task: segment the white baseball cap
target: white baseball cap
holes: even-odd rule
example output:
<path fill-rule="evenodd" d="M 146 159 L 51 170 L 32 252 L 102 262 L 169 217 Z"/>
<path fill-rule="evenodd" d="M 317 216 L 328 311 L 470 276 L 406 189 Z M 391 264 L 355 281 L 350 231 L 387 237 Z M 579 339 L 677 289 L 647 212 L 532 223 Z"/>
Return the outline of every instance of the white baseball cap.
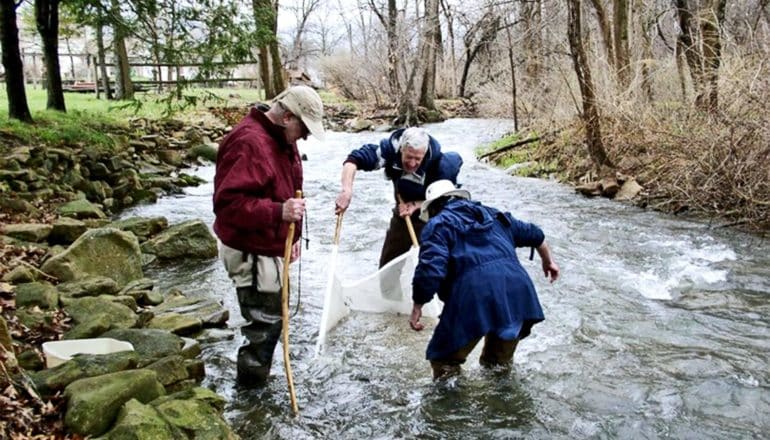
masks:
<path fill-rule="evenodd" d="M 422 203 L 419 218 L 426 223 L 429 219 L 429 213 L 428 208 L 433 201 L 445 196 L 454 196 L 470 200 L 471 196 L 467 190 L 457 188 L 453 182 L 447 179 L 443 179 L 434 182 L 427 187 L 426 192 L 426 200 Z"/>
<path fill-rule="evenodd" d="M 325 135 L 322 120 L 324 113 L 322 100 L 316 91 L 310 87 L 302 85 L 290 87 L 274 98 L 274 102 L 279 102 L 295 115 L 300 118 L 313 136 L 319 140 L 323 140 Z"/>

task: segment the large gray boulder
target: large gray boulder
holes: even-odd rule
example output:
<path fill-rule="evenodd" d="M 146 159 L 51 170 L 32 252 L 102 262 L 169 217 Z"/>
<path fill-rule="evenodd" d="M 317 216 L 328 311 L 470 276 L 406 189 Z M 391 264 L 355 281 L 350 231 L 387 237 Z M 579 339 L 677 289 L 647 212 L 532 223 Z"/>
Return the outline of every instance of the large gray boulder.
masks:
<path fill-rule="evenodd" d="M 151 403 L 171 427 L 179 432 L 191 433 L 188 438 L 201 439 L 212 439 L 233 440 L 239 438 L 224 421 L 221 416 L 225 402 L 223 398 L 212 391 L 201 387 L 197 387 L 159 398 Z"/>
<path fill-rule="evenodd" d="M 179 433 L 174 431 L 171 426 L 167 423 L 156 409 L 149 405 L 143 404 L 135 399 L 131 399 L 119 411 L 115 424 L 110 431 L 105 434 L 102 438 L 104 440 L 175 440 L 179 438 L 191 438 L 186 436 L 178 437 Z"/>
<path fill-rule="evenodd" d="M 131 350 L 113 353 L 96 355 L 88 354 L 80 354 L 65 362 L 52 368 L 30 373 L 30 377 L 39 392 L 45 396 L 53 395 L 58 391 L 63 390 L 71 383 L 77 380 L 137 368 L 139 355 Z"/>
<path fill-rule="evenodd" d="M 207 226 L 200 220 L 192 220 L 172 226 L 155 237 L 142 244 L 142 252 L 156 255 L 160 259 L 173 259 L 182 257 L 201 258 L 212 258 L 218 256 L 217 242 Z"/>
<path fill-rule="evenodd" d="M 92 218 L 103 219 L 107 217 L 102 210 L 96 205 L 84 199 L 78 199 L 59 206 L 57 210 L 60 215 L 64 217 L 69 217 L 77 219 L 94 219 Z"/>
<path fill-rule="evenodd" d="M 74 298 L 89 296 L 110 295 L 114 295 L 119 291 L 117 283 L 112 278 L 101 276 L 87 276 L 79 279 L 62 283 L 57 286 L 59 293 L 64 296 Z"/>
<path fill-rule="evenodd" d="M 88 229 L 85 223 L 77 219 L 66 217 L 61 217 L 53 223 L 51 232 L 48 238 L 50 243 L 61 244 L 70 244 L 77 240 Z"/>
<path fill-rule="evenodd" d="M 124 371 L 78 380 L 67 386 L 64 395 L 68 402 L 65 418 L 65 424 L 72 432 L 86 436 L 93 436 L 101 434 L 108 430 L 115 420 L 118 413 L 122 406 L 131 399 L 135 399 L 143 403 L 147 403 L 166 393 L 163 386 L 159 383 L 155 371 L 141 369 Z"/>
<path fill-rule="evenodd" d="M 121 410 L 114 426 L 102 439 L 108 440 L 142 440 L 202 439 L 235 440 L 239 438 L 221 417 L 225 400 L 208 389 L 197 387 L 185 391 L 161 397 L 147 405 L 135 400 L 127 402 Z"/>
<path fill-rule="evenodd" d="M 89 275 L 103 276 L 111 278 L 117 282 L 119 289 L 132 281 L 143 277 L 141 265 L 141 253 L 137 239 L 133 234 L 112 228 L 100 228 L 90 230 L 83 234 L 65 251 L 55 256 L 44 263 L 41 270 L 63 281 L 69 281 Z"/>
<path fill-rule="evenodd" d="M 132 217 L 112 222 L 110 226 L 122 230 L 131 232 L 138 237 L 140 241 L 144 241 L 162 231 L 168 227 L 168 220 L 164 217 L 160 216 L 158 217 Z"/>
<path fill-rule="evenodd" d="M 8 236 L 20 240 L 34 242 L 41 242 L 46 241 L 53 228 L 50 224 L 22 223 L 24 224 L 8 224 L 4 226 L 3 233 Z"/>
<path fill-rule="evenodd" d="M 102 297 L 86 297 L 78 299 L 73 299 L 63 309 L 71 316 L 75 325 L 63 335 L 65 339 L 71 339 L 95 337 L 110 329 L 121 328 L 131 328 L 136 326 L 138 317 L 129 307 Z"/>
<path fill-rule="evenodd" d="M 112 329 L 101 336 L 108 337 L 131 343 L 135 350 L 141 357 L 146 359 L 155 360 L 168 356 L 180 354 L 185 343 L 181 337 L 163 330 L 153 329 Z"/>
<path fill-rule="evenodd" d="M 35 282 L 20 284 L 16 287 L 16 307 L 32 307 L 37 306 L 43 309 L 54 309 L 58 307 L 59 297 L 57 289 L 51 284 L 42 280 L 41 282 Z"/>

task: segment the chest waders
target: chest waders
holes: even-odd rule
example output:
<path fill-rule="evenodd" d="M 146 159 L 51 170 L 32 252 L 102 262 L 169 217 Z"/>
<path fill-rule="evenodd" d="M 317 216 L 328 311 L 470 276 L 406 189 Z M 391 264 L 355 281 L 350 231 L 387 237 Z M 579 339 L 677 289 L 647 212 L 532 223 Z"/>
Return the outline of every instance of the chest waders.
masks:
<path fill-rule="evenodd" d="M 237 288 L 237 295 L 241 313 L 247 324 L 241 327 L 241 331 L 246 340 L 246 344 L 239 348 L 237 363 L 237 375 L 238 383 L 247 386 L 259 386 L 265 383 L 270 371 L 274 350 L 282 331 L 281 304 L 281 290 L 274 292 L 259 291 L 257 282 L 259 275 L 258 271 L 257 256 L 252 255 L 252 285 Z M 277 256 L 272 258 L 276 266 L 275 275 L 280 278 L 280 268 Z M 244 262 L 249 254 L 243 253 Z"/>

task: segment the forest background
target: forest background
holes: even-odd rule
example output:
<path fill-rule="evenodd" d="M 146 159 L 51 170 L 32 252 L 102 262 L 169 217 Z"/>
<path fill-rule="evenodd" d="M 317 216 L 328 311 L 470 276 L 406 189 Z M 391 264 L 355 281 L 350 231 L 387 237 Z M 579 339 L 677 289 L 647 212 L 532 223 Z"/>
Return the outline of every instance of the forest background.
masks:
<path fill-rule="evenodd" d="M 770 132 L 768 121 L 770 0 L 523 0 L 464 2 L 452 0 L 251 0 L 176 1 L 172 0 L 35 0 L 31 2 L 1 0 L 3 62 L 10 119 L 34 123 L 25 96 L 25 78 L 19 49 L 18 22 L 24 32 L 35 31 L 45 59 L 48 109 L 66 111 L 59 52 L 60 45 L 81 37 L 99 64 L 108 98 L 131 101 L 135 97 L 130 60 L 140 59 L 166 73 L 166 82 L 158 87 L 170 101 L 191 101 L 190 81 L 228 77 L 234 63 L 252 62 L 266 100 L 287 87 L 287 71 L 308 71 L 317 85 L 372 109 L 392 109 L 397 123 L 414 124 L 441 110 L 442 100 L 459 100 L 477 116 L 514 118 L 516 132 L 495 160 L 505 164 L 514 161 L 539 164 L 525 169 L 529 175 L 552 174 L 566 181 L 593 185 L 594 192 L 602 193 L 608 177 L 640 183 L 636 203 L 669 212 L 705 214 L 718 223 L 765 231 L 770 225 Z M 181 74 L 183 66 L 195 65 L 194 77 Z"/>

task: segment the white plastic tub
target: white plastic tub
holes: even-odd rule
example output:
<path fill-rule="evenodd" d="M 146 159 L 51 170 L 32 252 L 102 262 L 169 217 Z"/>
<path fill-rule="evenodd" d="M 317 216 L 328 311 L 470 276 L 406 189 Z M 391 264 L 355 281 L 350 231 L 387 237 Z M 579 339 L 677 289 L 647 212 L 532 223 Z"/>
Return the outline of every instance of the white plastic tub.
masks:
<path fill-rule="evenodd" d="M 43 351 L 46 359 L 46 367 L 51 368 L 56 366 L 69 360 L 76 354 L 106 354 L 124 351 L 133 351 L 134 349 L 131 343 L 110 338 L 94 338 L 90 339 L 79 339 L 55 341 L 46 342 L 42 344 Z"/>

